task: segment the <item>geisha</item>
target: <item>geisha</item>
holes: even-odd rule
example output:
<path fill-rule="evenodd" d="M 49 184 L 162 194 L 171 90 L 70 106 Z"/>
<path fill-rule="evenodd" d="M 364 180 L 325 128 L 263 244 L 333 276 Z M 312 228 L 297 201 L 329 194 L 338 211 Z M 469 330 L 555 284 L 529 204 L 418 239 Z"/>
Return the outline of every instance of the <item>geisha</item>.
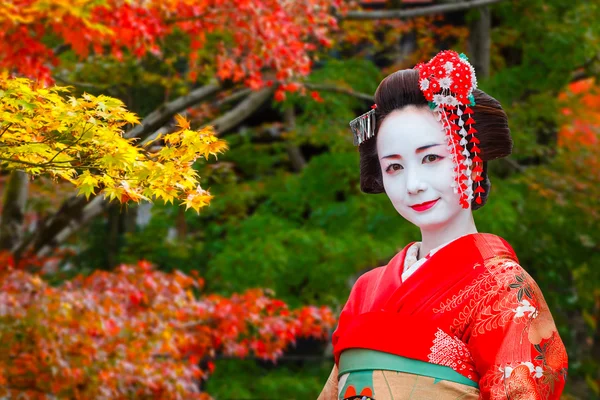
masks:
<path fill-rule="evenodd" d="M 474 70 L 464 55 L 451 51 L 442 51 L 426 64 L 419 64 L 413 69 L 396 71 L 382 81 L 375 94 L 375 106 L 350 123 L 360 155 L 360 185 L 364 193 L 385 193 L 401 216 L 421 229 L 421 241 L 408 244 L 385 265 L 363 274 L 353 286 L 332 338 L 335 362 L 332 372 L 320 396 L 319 400 L 484 399 L 558 399 L 564 387 L 567 371 L 567 355 L 549 309 L 537 284 L 521 266 L 511 246 L 497 235 L 477 232 L 472 212 L 484 206 L 491 188 L 487 172 L 487 162 L 511 154 L 512 144 L 506 115 L 498 101 L 478 89 Z"/>

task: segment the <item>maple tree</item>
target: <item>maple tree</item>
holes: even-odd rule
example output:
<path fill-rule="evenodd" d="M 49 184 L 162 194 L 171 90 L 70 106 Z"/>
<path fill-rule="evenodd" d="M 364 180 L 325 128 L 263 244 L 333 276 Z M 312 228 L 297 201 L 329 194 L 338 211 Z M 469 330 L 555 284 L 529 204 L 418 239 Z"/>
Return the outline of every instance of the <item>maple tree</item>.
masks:
<path fill-rule="evenodd" d="M 0 271 L 0 396 L 28 395 L 32 398 L 45 398 L 50 395 L 72 398 L 209 398 L 207 393 L 200 392 L 198 385 L 200 379 L 207 379 L 214 367 L 212 360 L 218 354 L 240 357 L 251 355 L 267 360 L 275 360 L 300 337 L 325 338 L 335 323 L 333 312 L 327 307 L 306 306 L 293 310 L 264 289 L 253 289 L 229 297 L 201 294 L 203 279 L 178 272 L 168 273 L 157 271 L 149 262 L 141 261 L 134 265 L 120 265 L 114 272 L 96 271 L 88 276 L 80 276 L 54 287 L 37 274 L 16 267 L 5 252 Z M 202 360 L 208 360 L 204 370 L 199 366 Z"/>
<path fill-rule="evenodd" d="M 182 54 L 175 54 L 187 60 L 187 67 L 174 71 L 186 88 L 182 97 L 159 107 L 144 118 L 142 124 L 126 133 L 125 137 L 144 140 L 166 124 L 179 112 L 187 112 L 189 107 L 227 92 L 224 82 L 247 86 L 254 91 L 233 110 L 212 123 L 216 135 L 234 126 L 249 115 L 277 91 L 275 98 L 282 99 L 284 91 L 297 91 L 300 86 L 293 81 L 308 74 L 312 66 L 311 53 L 319 47 L 332 45 L 327 34 L 338 26 L 333 11 L 345 7 L 342 1 L 308 0 L 293 2 L 276 0 L 254 1 L 201 1 L 180 0 L 160 1 L 80 0 L 76 2 L 60 0 L 14 0 L 0 4 L 0 71 L 31 77 L 44 84 L 52 83 L 57 66 L 62 66 L 61 72 L 78 69 L 84 62 L 104 59 L 124 61 L 130 59 L 155 59 L 166 64 L 173 63 L 168 43 L 174 38 L 185 46 Z M 192 169 L 170 163 L 181 153 L 187 151 L 186 159 L 194 159 L 193 150 L 186 142 L 189 134 L 177 146 L 162 139 L 157 145 L 167 144 L 167 148 L 158 152 L 166 169 L 156 169 L 154 177 L 142 177 L 146 182 L 135 187 L 121 176 L 112 179 L 105 173 L 103 178 L 83 172 L 76 183 L 82 193 L 93 196 L 94 187 L 103 185 L 108 197 L 126 201 L 147 198 L 152 194 L 167 201 L 177 198 L 197 210 L 208 203 L 210 195 L 196 184 Z M 83 200 L 75 201 L 68 199 L 58 215 L 38 230 L 39 234 L 33 241 L 34 251 L 47 253 L 50 236 L 68 237 L 72 219 L 86 206 L 89 210 L 83 218 L 86 222 L 101 211 L 102 201 L 88 205 Z M 137 178 L 150 171 L 141 164 L 133 165 L 107 155 L 105 161 L 120 163 L 123 168 L 139 167 Z M 132 147 L 121 147 L 128 150 L 116 155 L 141 163 Z M 4 248 L 17 248 L 20 253 L 27 244 L 16 239 L 2 244 Z M 26 196 L 18 200 L 14 196 L 7 201 L 12 208 L 20 208 Z M 27 183 L 23 177 L 11 176 L 13 186 L 22 187 Z M 148 178 L 158 180 L 159 171 L 163 173 L 163 183 L 153 187 Z M 204 139 L 214 141 L 210 146 L 220 145 L 206 129 Z M 190 87 L 196 81 L 206 84 L 194 90 Z M 74 55 L 79 62 L 77 66 L 71 64 Z M 135 179 L 136 172 L 129 170 L 128 175 Z M 318 93 L 312 91 L 312 97 L 319 100 Z M 137 154 L 148 156 L 148 152 L 140 150 Z M 63 170 L 62 178 L 70 174 Z"/>
<path fill-rule="evenodd" d="M 176 199 L 182 200 L 186 207 L 197 211 L 208 204 L 212 196 L 200 186 L 197 172 L 192 167 L 194 162 L 201 157 L 208 159 L 209 155 L 216 155 L 227 148 L 226 142 L 216 138 L 209 127 L 199 131 L 192 131 L 187 121 L 182 117 L 177 118 L 179 130 L 161 137 L 166 145 L 154 154 L 123 137 L 122 127 L 126 124 L 139 123 L 137 117 L 125 109 L 121 101 L 107 96 L 93 96 L 85 93 L 81 98 L 70 97 L 67 101 L 60 94 L 68 89 L 55 86 L 49 88 L 35 87 L 25 78 L 10 79 L 5 76 L 0 78 L 0 106 L 2 121 L 0 125 L 0 165 L 7 170 L 20 169 L 33 176 L 45 173 L 71 181 L 86 198 L 100 189 L 109 200 L 116 199 L 121 202 L 148 200 L 155 198 L 170 202 Z"/>
<path fill-rule="evenodd" d="M 100 55 L 107 53 L 121 59 L 126 51 L 137 57 L 150 53 L 160 58 L 167 36 L 177 31 L 189 38 L 190 79 L 194 80 L 199 67 L 197 50 L 203 47 L 211 34 L 220 35 L 216 62 L 219 78 L 245 82 L 248 87 L 257 88 L 264 85 L 262 74 L 265 67 L 275 71 L 277 79 L 286 80 L 294 76 L 305 75 L 310 71 L 311 61 L 308 52 L 316 49 L 310 38 L 323 45 L 329 45 L 328 31 L 336 26 L 337 21 L 331 13 L 331 8 L 342 6 L 342 1 L 311 0 L 293 1 L 266 0 L 258 1 L 208 0 L 204 1 L 182 0 L 157 1 L 81 0 L 75 2 L 63 0 L 11 0 L 0 5 L 0 69 L 7 69 L 46 81 L 52 81 L 52 66 L 60 63 L 57 53 L 43 42 L 45 36 L 52 35 L 82 58 L 93 52 Z"/>

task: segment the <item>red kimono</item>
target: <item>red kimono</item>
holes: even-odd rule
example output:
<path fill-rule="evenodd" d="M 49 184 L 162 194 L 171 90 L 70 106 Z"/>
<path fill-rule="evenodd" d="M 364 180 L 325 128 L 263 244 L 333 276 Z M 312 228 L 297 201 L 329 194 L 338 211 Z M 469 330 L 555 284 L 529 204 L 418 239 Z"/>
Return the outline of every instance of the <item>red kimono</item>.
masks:
<path fill-rule="evenodd" d="M 480 399 L 558 399 L 564 387 L 567 371 L 567 354 L 544 298 L 536 283 L 519 264 L 513 249 L 504 239 L 491 234 L 478 233 L 464 236 L 448 244 L 435 253 L 403 284 L 401 277 L 406 252 L 412 243 L 390 260 L 388 265 L 370 270 L 357 280 L 341 313 L 338 326 L 333 335 L 335 361 L 338 365 L 340 355 L 345 349 L 358 348 L 376 350 L 430 363 L 447 366 L 479 384 Z"/>

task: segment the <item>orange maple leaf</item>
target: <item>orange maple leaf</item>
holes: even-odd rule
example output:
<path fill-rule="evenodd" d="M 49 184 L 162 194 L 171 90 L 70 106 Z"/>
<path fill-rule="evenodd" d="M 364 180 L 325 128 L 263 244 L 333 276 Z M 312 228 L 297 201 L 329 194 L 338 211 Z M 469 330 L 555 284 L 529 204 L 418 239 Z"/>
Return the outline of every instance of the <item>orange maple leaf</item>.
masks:
<path fill-rule="evenodd" d="M 190 122 L 183 116 L 179 114 L 175 115 L 176 125 L 182 129 L 183 130 L 190 129 Z"/>

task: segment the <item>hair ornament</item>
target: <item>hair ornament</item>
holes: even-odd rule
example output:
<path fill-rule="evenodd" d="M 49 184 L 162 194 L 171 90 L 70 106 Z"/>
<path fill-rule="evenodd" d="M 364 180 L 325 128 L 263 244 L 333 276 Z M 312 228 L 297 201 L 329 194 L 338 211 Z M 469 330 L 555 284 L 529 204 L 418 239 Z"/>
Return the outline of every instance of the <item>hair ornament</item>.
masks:
<path fill-rule="evenodd" d="M 352 120 L 349 124 L 353 133 L 354 140 L 354 144 L 356 147 L 368 139 L 374 136 L 376 123 L 375 111 L 378 105 L 374 104 L 369 111 Z"/>
<path fill-rule="evenodd" d="M 435 113 L 437 118 L 442 124 L 446 135 L 447 145 L 454 163 L 454 173 L 455 181 L 453 186 L 455 193 L 460 193 L 460 203 L 463 208 L 468 208 L 471 201 L 474 197 L 477 204 L 482 204 L 481 193 L 486 192 L 481 185 L 483 168 L 483 162 L 479 155 L 481 151 L 477 145 L 479 141 L 476 136 L 477 131 L 474 127 L 475 123 L 471 106 L 475 106 L 475 101 L 472 91 L 478 87 L 474 69 L 464 54 L 459 54 L 450 50 L 440 52 L 427 63 L 421 63 L 415 66 L 419 73 L 419 87 L 429 104 L 430 109 Z M 475 178 L 471 179 L 472 172 L 479 173 Z M 475 191 L 473 188 L 475 182 Z"/>

